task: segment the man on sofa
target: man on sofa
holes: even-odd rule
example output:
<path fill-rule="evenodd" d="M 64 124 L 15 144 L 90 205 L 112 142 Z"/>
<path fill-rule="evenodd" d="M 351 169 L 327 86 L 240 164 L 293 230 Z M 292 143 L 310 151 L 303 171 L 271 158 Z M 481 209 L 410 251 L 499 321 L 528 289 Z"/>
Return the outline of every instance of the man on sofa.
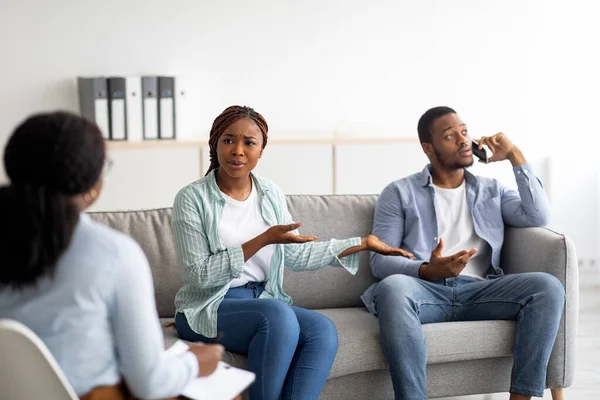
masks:
<path fill-rule="evenodd" d="M 550 218 L 549 202 L 540 182 L 520 150 L 502 133 L 479 139 L 478 148 L 487 145 L 493 153 L 488 162 L 511 161 L 519 191 L 505 188 L 497 180 L 475 176 L 465 169 L 474 163 L 470 136 L 464 123 L 452 108 L 436 107 L 425 112 L 418 122 L 418 133 L 422 148 L 431 162 L 423 171 L 391 183 L 383 191 L 377 202 L 374 218 L 373 233 L 389 245 L 406 249 L 415 255 L 416 260 L 371 254 L 372 274 L 381 281 L 374 284 L 361 296 L 369 311 L 378 316 L 384 353 L 389 364 L 396 399 L 426 399 L 426 350 L 421 324 L 451 321 L 516 320 L 513 370 L 511 375 L 510 400 L 528 399 L 532 396 L 542 397 L 545 386 L 546 369 L 557 332 L 564 303 L 564 288 L 557 278 L 545 273 L 528 273 L 505 275 L 500 267 L 500 256 L 504 235 L 504 226 L 529 227 L 546 225 Z"/>

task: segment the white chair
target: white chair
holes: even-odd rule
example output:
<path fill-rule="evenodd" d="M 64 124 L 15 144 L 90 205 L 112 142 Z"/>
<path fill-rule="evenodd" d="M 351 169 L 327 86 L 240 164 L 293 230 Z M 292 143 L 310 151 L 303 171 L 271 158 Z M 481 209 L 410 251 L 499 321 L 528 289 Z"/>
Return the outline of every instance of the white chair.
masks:
<path fill-rule="evenodd" d="M 45 345 L 36 334 L 24 325 L 16 321 L 7 319 L 0 319 L 0 396 L 1 400 L 26 399 L 64 400 L 79 400 L 53 356 Z"/>

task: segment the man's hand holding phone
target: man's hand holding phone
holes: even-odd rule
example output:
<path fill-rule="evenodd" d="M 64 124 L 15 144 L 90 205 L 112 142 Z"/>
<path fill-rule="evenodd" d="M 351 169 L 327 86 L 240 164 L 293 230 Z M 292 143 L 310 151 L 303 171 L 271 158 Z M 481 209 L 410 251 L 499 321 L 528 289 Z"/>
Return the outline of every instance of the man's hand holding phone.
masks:
<path fill-rule="evenodd" d="M 473 139 L 471 142 L 472 153 L 478 158 L 479 158 L 479 162 L 487 164 L 489 161 L 488 159 L 486 150 L 475 141 Z"/>
<path fill-rule="evenodd" d="M 487 163 L 507 160 L 511 161 L 512 165 L 516 166 L 524 164 L 527 162 L 519 148 L 515 145 L 512 142 L 506 135 L 501 132 L 489 137 L 484 136 L 474 143 L 478 144 L 477 151 L 484 151 L 483 148 L 484 145 L 488 146 L 492 153 L 491 157 L 487 158 Z M 473 151 L 475 155 L 479 157 L 474 149 Z"/>

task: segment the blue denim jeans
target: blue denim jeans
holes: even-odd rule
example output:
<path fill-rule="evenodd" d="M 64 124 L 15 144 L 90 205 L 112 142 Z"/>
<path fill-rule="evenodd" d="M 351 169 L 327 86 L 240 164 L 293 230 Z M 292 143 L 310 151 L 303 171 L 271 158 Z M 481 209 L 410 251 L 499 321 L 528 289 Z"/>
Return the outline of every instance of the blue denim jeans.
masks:
<path fill-rule="evenodd" d="M 250 388 L 250 400 L 276 400 L 280 399 L 317 400 L 327 378 L 337 352 L 338 338 L 336 327 L 330 319 L 316 312 L 289 305 L 281 301 L 268 299 L 257 299 L 265 289 L 261 283 L 251 282 L 244 286 L 230 289 L 218 309 L 217 327 L 219 334 L 219 341 L 227 350 L 248 355 L 247 369 L 256 374 L 256 381 Z M 176 328 L 180 338 L 190 341 L 212 342 L 213 340 L 196 333 L 190 328 L 184 314 L 178 313 L 176 317 Z"/>
<path fill-rule="evenodd" d="M 421 324 L 453 321 L 516 320 L 514 355 L 510 392 L 514 393 L 542 397 L 545 386 L 546 369 L 557 332 L 564 304 L 565 292 L 559 280 L 547 273 L 525 273 L 508 275 L 484 281 L 462 276 L 431 282 L 404 275 L 391 275 L 377 285 L 375 300 L 384 352 L 389 364 L 396 400 L 427 399 L 426 386 L 426 350 Z"/>

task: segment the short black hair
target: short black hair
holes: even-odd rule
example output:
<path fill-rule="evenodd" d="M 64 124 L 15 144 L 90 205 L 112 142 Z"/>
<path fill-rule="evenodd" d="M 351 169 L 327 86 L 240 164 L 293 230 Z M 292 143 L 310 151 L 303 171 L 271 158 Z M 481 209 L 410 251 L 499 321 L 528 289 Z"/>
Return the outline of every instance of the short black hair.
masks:
<path fill-rule="evenodd" d="M 457 113 L 454 109 L 444 106 L 439 106 L 430 109 L 425 112 L 420 118 L 418 124 L 418 133 L 419 139 L 421 143 L 431 143 L 431 127 L 434 121 L 438 118 L 451 113 Z"/>

